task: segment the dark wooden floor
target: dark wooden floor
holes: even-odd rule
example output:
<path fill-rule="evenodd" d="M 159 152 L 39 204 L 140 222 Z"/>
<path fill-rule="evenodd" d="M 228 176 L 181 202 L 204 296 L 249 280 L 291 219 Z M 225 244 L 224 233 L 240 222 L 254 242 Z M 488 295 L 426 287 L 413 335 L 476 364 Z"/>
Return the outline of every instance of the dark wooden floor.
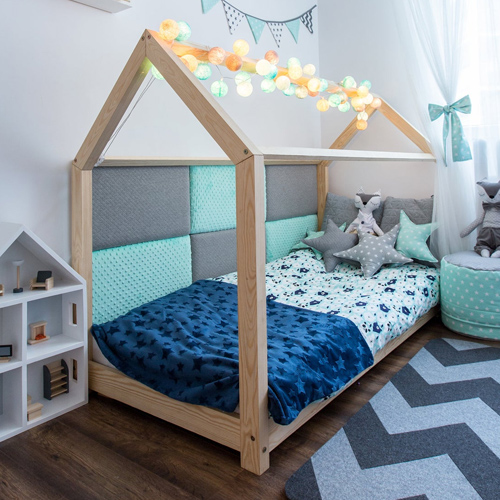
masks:
<path fill-rule="evenodd" d="M 271 453 L 271 468 L 264 475 L 257 477 L 239 468 L 239 457 L 236 452 L 127 406 L 93 394 L 88 405 L 35 428 L 0 444 L 0 499 L 154 499 L 285 499 L 284 488 L 286 480 L 316 451 L 339 430 L 356 411 L 363 405 L 429 340 L 436 337 L 458 337 L 445 328 L 438 320 L 433 320 L 418 332 L 298 431 Z"/>

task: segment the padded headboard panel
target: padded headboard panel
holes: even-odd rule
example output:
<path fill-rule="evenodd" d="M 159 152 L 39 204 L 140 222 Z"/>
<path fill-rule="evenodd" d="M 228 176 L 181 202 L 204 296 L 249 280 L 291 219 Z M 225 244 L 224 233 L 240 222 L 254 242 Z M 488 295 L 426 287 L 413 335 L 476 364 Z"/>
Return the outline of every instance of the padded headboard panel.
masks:
<path fill-rule="evenodd" d="M 188 285 L 193 281 L 219 276 L 236 270 L 236 187 L 234 166 L 216 165 L 212 166 L 122 167 L 96 167 L 93 173 L 93 322 L 100 323 L 112 319 L 132 308 Z M 305 236 L 307 229 L 317 230 L 317 200 L 316 169 L 315 165 L 295 166 L 266 166 L 266 257 L 269 262 L 285 255 Z"/>

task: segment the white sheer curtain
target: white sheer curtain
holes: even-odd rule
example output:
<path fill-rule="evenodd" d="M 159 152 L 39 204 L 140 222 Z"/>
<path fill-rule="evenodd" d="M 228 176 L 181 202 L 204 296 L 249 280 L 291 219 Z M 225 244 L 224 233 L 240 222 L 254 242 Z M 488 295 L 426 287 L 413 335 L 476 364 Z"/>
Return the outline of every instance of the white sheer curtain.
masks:
<path fill-rule="evenodd" d="M 464 121 L 464 129 L 473 150 L 476 180 L 480 180 L 486 177 L 493 181 L 500 181 L 500 0 L 476 0 L 467 2 L 465 33 L 462 48 L 464 55 L 464 65 L 460 75 L 459 94 L 469 93 L 473 104 L 473 112 L 469 120 Z"/>
<path fill-rule="evenodd" d="M 443 117 L 431 123 L 428 113 L 428 104 L 450 105 L 465 95 L 457 93 L 464 55 L 463 42 L 465 38 L 466 8 L 467 0 L 393 0 L 393 5 L 402 45 L 406 55 L 407 67 L 411 77 L 413 95 L 420 114 L 421 128 L 430 141 L 437 160 L 435 173 L 434 220 L 439 228 L 431 235 L 431 248 L 438 257 L 473 247 L 475 239 L 475 233 L 470 237 L 461 240 L 459 233 L 476 215 L 474 166 L 472 161 L 454 162 L 452 157 L 451 138 L 451 130 L 448 138 L 447 155 L 445 166 L 442 134 L 443 126 Z M 471 116 L 458 113 L 464 127 Z M 472 105 L 473 113 L 475 104 L 473 100 Z"/>

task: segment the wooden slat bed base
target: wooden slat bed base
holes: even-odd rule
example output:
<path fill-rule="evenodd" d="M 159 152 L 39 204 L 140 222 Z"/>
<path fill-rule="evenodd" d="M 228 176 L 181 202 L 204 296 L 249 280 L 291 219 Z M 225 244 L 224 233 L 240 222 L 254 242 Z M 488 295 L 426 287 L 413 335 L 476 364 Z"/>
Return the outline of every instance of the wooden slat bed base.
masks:
<path fill-rule="evenodd" d="M 103 395 L 124 403 L 191 431 L 236 450 L 240 451 L 240 423 L 238 415 L 226 413 L 202 406 L 194 405 L 177 401 L 166 396 L 125 375 L 116 369 L 91 361 L 89 361 L 89 388 Z"/>
<path fill-rule="evenodd" d="M 89 366 L 89 388 L 101 394 L 129 405 L 236 450 L 240 451 L 240 419 L 237 413 L 230 414 L 204 407 L 176 401 L 134 380 L 115 369 L 90 361 Z M 290 424 L 286 426 L 280 425 L 269 419 L 269 451 L 271 451 L 349 387 L 437 314 L 440 308 L 434 307 L 404 333 L 391 341 L 374 356 L 374 364 L 365 370 L 352 380 L 333 397 L 323 401 L 313 403 L 303 410 L 297 418 Z"/>

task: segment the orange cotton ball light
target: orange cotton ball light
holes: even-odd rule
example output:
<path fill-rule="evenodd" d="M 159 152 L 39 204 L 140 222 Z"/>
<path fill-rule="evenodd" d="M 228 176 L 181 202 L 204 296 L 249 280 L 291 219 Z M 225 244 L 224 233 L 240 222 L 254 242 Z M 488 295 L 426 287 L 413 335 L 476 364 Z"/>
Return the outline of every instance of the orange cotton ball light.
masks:
<path fill-rule="evenodd" d="M 233 44 L 233 49 L 235 54 L 241 57 L 247 55 L 250 49 L 248 42 L 242 39 L 237 39 Z"/>
<path fill-rule="evenodd" d="M 264 59 L 265 59 L 272 65 L 277 65 L 279 61 L 279 57 L 276 51 L 272 50 L 270 50 L 266 52 Z"/>
<path fill-rule="evenodd" d="M 357 120 L 356 125 L 357 129 L 360 130 L 365 130 L 367 128 L 367 124 L 368 125 L 366 120 Z"/>
<path fill-rule="evenodd" d="M 372 102 L 371 101 L 371 106 L 376 109 L 380 107 L 382 103 L 381 99 L 379 98 L 374 98 Z"/>
<path fill-rule="evenodd" d="M 235 54 L 230 54 L 226 59 L 225 64 L 227 68 L 231 71 L 237 71 L 241 69 L 242 65 L 242 61 L 241 57 Z"/>
<path fill-rule="evenodd" d="M 188 68 L 191 72 L 193 72 L 197 69 L 198 65 L 198 61 L 195 56 L 194 56 L 190 54 L 186 54 L 180 58 L 182 61 Z"/>
<path fill-rule="evenodd" d="M 327 100 L 323 98 L 322 98 L 317 102 L 316 106 L 319 111 L 324 112 L 328 110 L 330 106 Z"/>
<path fill-rule="evenodd" d="M 161 23 L 159 31 L 160 36 L 164 39 L 168 41 L 173 41 L 179 34 L 180 30 L 177 22 L 171 19 L 166 19 Z"/>
<path fill-rule="evenodd" d="M 209 62 L 215 65 L 219 65 L 223 63 L 225 59 L 226 55 L 226 54 L 225 50 L 220 47 L 212 47 L 208 53 L 208 58 Z"/>
<path fill-rule="evenodd" d="M 358 88 L 357 93 L 357 95 L 362 98 L 366 97 L 368 95 L 369 91 L 368 87 L 362 85 Z"/>

